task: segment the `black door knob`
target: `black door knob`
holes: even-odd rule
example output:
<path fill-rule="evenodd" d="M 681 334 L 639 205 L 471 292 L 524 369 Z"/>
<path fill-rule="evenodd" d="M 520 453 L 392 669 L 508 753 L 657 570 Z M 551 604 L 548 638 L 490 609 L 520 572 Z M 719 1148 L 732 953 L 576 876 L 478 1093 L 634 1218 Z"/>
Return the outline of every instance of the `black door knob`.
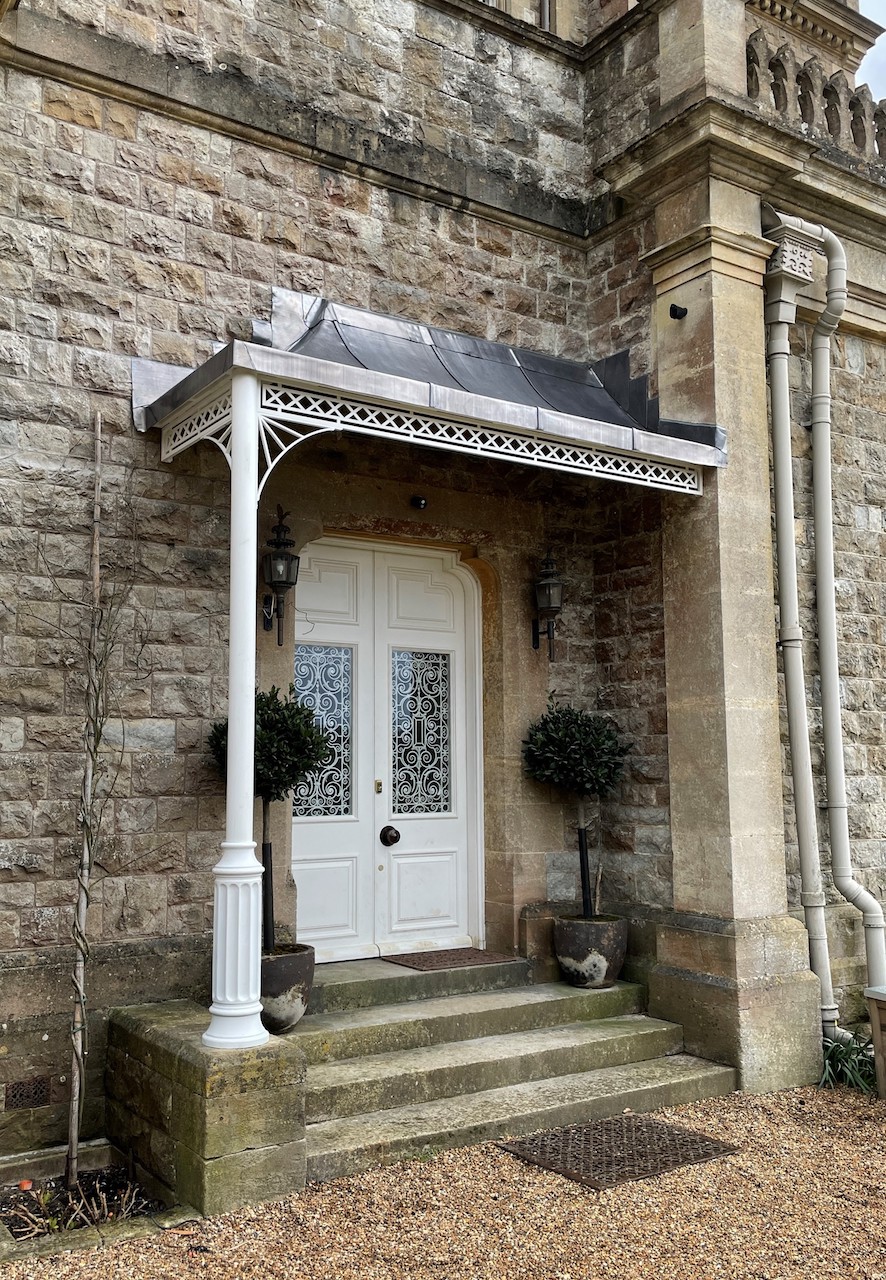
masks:
<path fill-rule="evenodd" d="M 396 828 L 390 825 L 386 825 L 381 830 L 379 834 L 380 841 L 384 846 L 389 847 L 397 843 L 401 838 L 400 833 Z"/>

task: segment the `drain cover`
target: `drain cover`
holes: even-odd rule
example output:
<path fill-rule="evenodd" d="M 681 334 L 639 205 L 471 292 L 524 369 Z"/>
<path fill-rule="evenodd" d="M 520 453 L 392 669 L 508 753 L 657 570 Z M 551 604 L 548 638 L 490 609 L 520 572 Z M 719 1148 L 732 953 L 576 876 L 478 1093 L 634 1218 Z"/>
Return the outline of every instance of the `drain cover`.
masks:
<path fill-rule="evenodd" d="M 499 1144 L 504 1149 L 529 1162 L 596 1189 L 606 1189 L 624 1182 L 652 1177 L 684 1165 L 703 1162 L 736 1152 L 738 1148 L 673 1125 L 635 1115 L 621 1115 L 581 1125 L 574 1125 Z"/>

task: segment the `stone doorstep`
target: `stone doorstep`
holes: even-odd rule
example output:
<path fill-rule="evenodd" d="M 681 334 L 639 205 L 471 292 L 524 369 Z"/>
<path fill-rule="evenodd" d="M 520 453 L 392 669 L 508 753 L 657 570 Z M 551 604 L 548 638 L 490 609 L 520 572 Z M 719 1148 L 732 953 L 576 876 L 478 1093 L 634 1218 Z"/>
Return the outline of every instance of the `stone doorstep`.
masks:
<path fill-rule="evenodd" d="M 352 960 L 319 965 L 315 969 L 313 987 L 308 1006 L 308 1016 L 382 1005 L 419 1001 L 434 997 L 519 987 L 531 982 L 529 962 L 516 956 L 512 961 L 431 971 L 419 971 L 381 959 Z"/>
<path fill-rule="evenodd" d="M 327 1063 L 309 1068 L 307 1080 L 306 1115 L 307 1125 L 451 1097 L 480 1093 L 505 1086 L 593 1071 L 602 1068 L 639 1062 L 681 1052 L 683 1046 L 682 1027 L 634 1013 L 618 1017 L 415 1048 L 409 1051 Z"/>
<path fill-rule="evenodd" d="M 349 1176 L 367 1168 L 434 1153 L 441 1150 L 618 1114 L 628 1108 L 639 1113 L 732 1092 L 737 1084 L 735 1070 L 683 1054 L 496 1089 L 320 1123 L 307 1128 L 307 1183 Z"/>
<path fill-rule="evenodd" d="M 302 1050 L 309 1066 L 315 1063 L 411 1049 L 428 1045 L 522 1031 L 639 1012 L 641 989 L 621 982 L 608 989 L 584 990 L 559 983 L 437 997 L 421 1002 L 384 1005 L 306 1017 L 285 1039 Z"/>

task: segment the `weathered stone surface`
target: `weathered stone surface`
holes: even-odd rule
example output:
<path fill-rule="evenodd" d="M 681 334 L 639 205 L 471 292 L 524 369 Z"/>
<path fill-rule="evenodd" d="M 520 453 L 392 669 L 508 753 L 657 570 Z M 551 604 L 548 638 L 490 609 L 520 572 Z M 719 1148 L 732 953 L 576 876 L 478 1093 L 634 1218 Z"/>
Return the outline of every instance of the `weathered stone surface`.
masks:
<path fill-rule="evenodd" d="M 133 1149 L 140 1164 L 178 1197 L 205 1213 L 222 1212 L 251 1201 L 274 1198 L 305 1186 L 304 1113 L 305 1058 L 294 1042 L 281 1036 L 260 1049 L 223 1054 L 206 1048 L 199 1038 L 208 1021 L 205 1011 L 186 1002 L 115 1011 L 111 1016 L 107 1082 L 110 1132 Z"/>
<path fill-rule="evenodd" d="M 204 1161 L 183 1146 L 178 1147 L 176 1171 L 178 1194 L 207 1216 L 227 1212 L 246 1204 L 279 1199 L 304 1188 L 306 1179 L 306 1141 L 302 1139 L 281 1145 L 248 1150 Z"/>

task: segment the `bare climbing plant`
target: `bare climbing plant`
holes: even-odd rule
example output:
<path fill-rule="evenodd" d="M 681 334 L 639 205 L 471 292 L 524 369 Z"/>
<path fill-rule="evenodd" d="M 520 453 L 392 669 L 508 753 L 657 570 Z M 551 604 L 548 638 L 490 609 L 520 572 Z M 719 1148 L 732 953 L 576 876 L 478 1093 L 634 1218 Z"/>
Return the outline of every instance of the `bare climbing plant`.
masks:
<path fill-rule="evenodd" d="M 105 740 L 109 720 L 120 718 L 119 700 L 121 668 L 138 666 L 148 637 L 147 620 L 134 608 L 132 600 L 138 557 L 138 542 L 128 483 L 114 498 L 109 509 L 105 507 L 102 417 L 97 413 L 94 424 L 91 533 L 87 580 L 78 599 L 65 592 L 66 603 L 78 605 L 79 623 L 73 636 L 83 656 L 83 768 L 77 814 L 78 833 L 77 848 L 76 896 L 73 926 L 74 955 L 72 982 L 74 995 L 71 1028 L 72 1059 L 65 1183 L 69 1189 L 77 1186 L 88 1051 L 87 967 L 90 955 L 88 912 L 96 871 L 100 866 L 107 805 L 115 789 L 125 743 L 123 738 L 109 750 Z M 126 548 L 122 560 L 110 567 L 104 556 L 103 531 L 109 525 L 116 533 L 125 520 L 130 526 L 124 539 L 114 539 Z M 126 663 L 118 662 L 117 651 L 125 639 L 129 650 Z"/>

